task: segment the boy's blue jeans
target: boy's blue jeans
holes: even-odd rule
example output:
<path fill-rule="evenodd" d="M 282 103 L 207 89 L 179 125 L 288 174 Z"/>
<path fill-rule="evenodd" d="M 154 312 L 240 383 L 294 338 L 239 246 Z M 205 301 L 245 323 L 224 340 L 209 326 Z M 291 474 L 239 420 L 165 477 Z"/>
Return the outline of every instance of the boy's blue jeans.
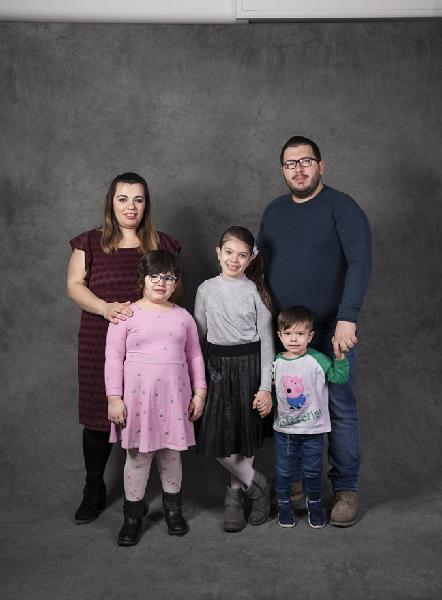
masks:
<path fill-rule="evenodd" d="M 359 433 L 356 399 L 353 388 L 355 367 L 355 353 L 354 349 L 346 354 L 350 367 L 350 375 L 347 384 L 342 385 L 334 384 L 329 384 L 329 408 L 332 430 L 328 435 L 328 461 L 330 468 L 328 474 L 335 492 L 343 490 L 352 490 L 357 491 L 357 487 L 360 464 Z M 311 346 L 321 352 L 334 359 L 333 347 L 331 341 L 334 330 L 320 330 L 315 332 Z M 299 460 L 293 475 L 293 481 L 301 480 L 303 476 L 301 463 Z"/>
<path fill-rule="evenodd" d="M 289 502 L 291 485 L 294 479 L 294 475 L 301 461 L 303 475 L 306 487 L 307 495 L 310 500 L 320 500 L 322 489 L 323 452 L 324 434 L 289 434 L 276 431 L 274 433 L 276 460 L 276 495 L 279 506 L 283 508 Z"/>

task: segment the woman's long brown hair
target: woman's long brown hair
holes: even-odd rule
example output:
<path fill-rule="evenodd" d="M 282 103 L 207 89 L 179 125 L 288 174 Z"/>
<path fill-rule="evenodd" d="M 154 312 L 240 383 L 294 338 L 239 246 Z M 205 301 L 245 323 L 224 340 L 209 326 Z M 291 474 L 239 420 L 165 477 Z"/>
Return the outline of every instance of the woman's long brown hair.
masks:
<path fill-rule="evenodd" d="M 145 204 L 145 208 L 143 218 L 138 227 L 136 232 L 140 242 L 139 250 L 141 255 L 149 251 L 157 249 L 159 245 L 159 241 L 158 234 L 153 224 L 152 219 L 150 197 L 147 182 L 138 173 L 126 172 L 114 178 L 111 183 L 105 199 L 104 207 L 103 222 L 100 229 L 102 233 L 101 240 L 101 247 L 106 254 L 109 254 L 117 249 L 119 242 L 122 238 L 121 230 L 115 216 L 113 208 L 113 200 L 118 183 L 141 184 L 144 190 Z"/>

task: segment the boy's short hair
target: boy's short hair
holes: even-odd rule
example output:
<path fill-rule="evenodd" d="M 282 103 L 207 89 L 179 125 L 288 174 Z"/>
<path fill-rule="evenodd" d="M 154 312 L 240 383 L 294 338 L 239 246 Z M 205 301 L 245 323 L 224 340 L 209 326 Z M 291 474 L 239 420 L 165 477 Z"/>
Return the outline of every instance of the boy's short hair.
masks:
<path fill-rule="evenodd" d="M 314 318 L 313 312 L 303 306 L 295 305 L 297 306 L 292 306 L 281 311 L 278 316 L 277 325 L 279 333 L 289 328 L 298 323 L 306 323 L 311 331 L 313 330 Z"/>

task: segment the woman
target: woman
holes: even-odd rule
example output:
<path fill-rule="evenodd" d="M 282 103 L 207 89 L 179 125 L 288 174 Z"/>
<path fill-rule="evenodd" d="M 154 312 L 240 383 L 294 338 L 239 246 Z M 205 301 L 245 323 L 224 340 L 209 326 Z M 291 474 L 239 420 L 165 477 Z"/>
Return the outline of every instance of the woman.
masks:
<path fill-rule="evenodd" d="M 106 489 L 103 478 L 105 467 L 110 454 L 108 410 L 104 381 L 104 358 L 106 335 L 109 322 L 116 323 L 131 317 L 130 303 L 141 298 L 137 285 L 137 272 L 141 256 L 150 249 L 166 249 L 176 253 L 180 252 L 180 244 L 170 236 L 155 230 L 152 221 L 149 193 L 146 181 L 136 173 L 123 173 L 112 181 L 105 200 L 103 224 L 100 228 L 85 232 L 70 241 L 73 253 L 68 266 L 67 283 L 67 293 L 82 309 L 78 351 L 79 398 L 79 420 L 83 427 L 83 450 L 86 473 L 86 481 L 83 493 L 83 499 L 75 515 L 75 521 L 79 524 L 88 523 L 96 519 L 106 503 Z"/>

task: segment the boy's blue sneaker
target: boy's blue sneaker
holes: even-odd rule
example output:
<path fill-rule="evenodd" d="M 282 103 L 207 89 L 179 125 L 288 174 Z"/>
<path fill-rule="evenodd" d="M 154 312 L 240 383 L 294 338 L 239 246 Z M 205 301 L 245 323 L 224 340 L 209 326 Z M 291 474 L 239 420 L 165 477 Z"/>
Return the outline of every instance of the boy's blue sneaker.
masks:
<path fill-rule="evenodd" d="M 278 524 L 283 527 L 287 528 L 294 527 L 296 523 L 295 517 L 291 508 L 290 502 L 287 507 L 282 508 L 278 506 Z"/>
<path fill-rule="evenodd" d="M 326 524 L 325 516 L 323 512 L 321 500 L 312 501 L 307 498 L 306 502 L 307 506 L 308 516 L 308 522 L 311 528 L 323 528 Z"/>

